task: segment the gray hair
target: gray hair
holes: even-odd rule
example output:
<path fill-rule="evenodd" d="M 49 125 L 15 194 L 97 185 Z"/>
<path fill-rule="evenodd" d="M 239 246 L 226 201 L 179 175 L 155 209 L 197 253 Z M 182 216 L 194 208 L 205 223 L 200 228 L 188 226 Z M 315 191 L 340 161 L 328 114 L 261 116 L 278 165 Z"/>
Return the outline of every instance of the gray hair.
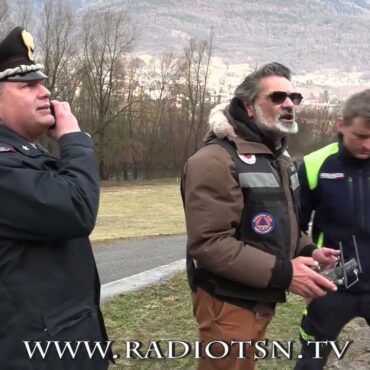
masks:
<path fill-rule="evenodd" d="M 271 76 L 279 76 L 291 80 L 291 72 L 288 68 L 281 64 L 276 62 L 265 64 L 260 68 L 256 70 L 245 78 L 243 82 L 237 87 L 234 93 L 234 96 L 239 98 L 245 103 L 253 104 L 255 101 L 260 91 L 260 87 L 259 83 L 261 79 Z"/>
<path fill-rule="evenodd" d="M 342 111 L 342 115 L 345 126 L 348 126 L 352 124 L 352 120 L 357 117 L 361 117 L 366 121 L 370 123 L 370 88 L 361 92 L 357 93 L 353 95 L 346 101 Z"/>

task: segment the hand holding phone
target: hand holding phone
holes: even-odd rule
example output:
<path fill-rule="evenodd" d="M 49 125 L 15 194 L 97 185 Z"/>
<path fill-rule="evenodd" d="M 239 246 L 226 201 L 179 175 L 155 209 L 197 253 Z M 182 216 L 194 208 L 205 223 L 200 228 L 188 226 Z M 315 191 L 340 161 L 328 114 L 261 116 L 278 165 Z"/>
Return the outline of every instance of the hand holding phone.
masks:
<path fill-rule="evenodd" d="M 50 129 L 54 129 L 56 125 L 56 119 L 54 107 L 52 103 L 50 103 L 50 108 L 51 114 L 54 118 L 54 120 L 55 120 L 53 125 L 49 127 L 49 131 Z"/>
<path fill-rule="evenodd" d="M 65 134 L 76 132 L 80 132 L 81 131 L 76 118 L 72 113 L 68 102 L 60 102 L 56 100 L 52 100 L 50 103 L 50 110 L 51 114 L 55 117 L 56 121 L 50 128 L 48 131 L 48 136 L 55 140 L 57 140 Z"/>

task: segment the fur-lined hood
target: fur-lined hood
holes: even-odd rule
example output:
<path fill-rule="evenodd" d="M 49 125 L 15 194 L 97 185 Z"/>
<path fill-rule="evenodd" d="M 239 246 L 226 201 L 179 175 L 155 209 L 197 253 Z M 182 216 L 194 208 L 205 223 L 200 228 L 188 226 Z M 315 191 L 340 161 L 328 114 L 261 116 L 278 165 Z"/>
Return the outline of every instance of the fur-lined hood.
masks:
<path fill-rule="evenodd" d="M 213 132 L 216 137 L 221 138 L 225 137 L 230 138 L 236 137 L 235 130 L 229 122 L 225 113 L 225 109 L 228 107 L 228 103 L 223 103 L 215 106 L 211 111 L 209 117 L 209 128 L 211 132 Z"/>

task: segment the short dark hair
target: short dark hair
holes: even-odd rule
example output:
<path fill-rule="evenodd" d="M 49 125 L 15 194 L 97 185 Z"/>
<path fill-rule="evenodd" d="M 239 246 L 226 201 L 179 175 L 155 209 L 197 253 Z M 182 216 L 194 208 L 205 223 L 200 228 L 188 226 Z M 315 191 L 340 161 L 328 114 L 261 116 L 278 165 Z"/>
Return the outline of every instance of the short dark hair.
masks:
<path fill-rule="evenodd" d="M 291 71 L 285 66 L 276 62 L 266 64 L 252 73 L 246 77 L 242 83 L 237 87 L 234 93 L 234 97 L 238 97 L 245 103 L 254 103 L 260 91 L 259 83 L 261 79 L 271 76 L 279 76 L 291 80 Z"/>
<path fill-rule="evenodd" d="M 366 121 L 370 123 L 370 88 L 361 92 L 355 94 L 350 97 L 345 103 L 342 113 L 343 120 L 345 126 L 351 125 L 354 118 L 359 117 L 363 118 Z"/>

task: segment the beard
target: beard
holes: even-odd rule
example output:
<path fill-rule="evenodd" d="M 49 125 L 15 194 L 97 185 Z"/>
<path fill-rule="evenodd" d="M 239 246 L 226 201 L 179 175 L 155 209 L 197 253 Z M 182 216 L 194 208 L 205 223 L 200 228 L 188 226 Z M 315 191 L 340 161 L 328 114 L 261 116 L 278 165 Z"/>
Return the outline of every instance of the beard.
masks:
<path fill-rule="evenodd" d="M 295 122 L 295 117 L 294 112 L 288 112 L 287 110 L 283 110 L 282 112 L 272 119 L 268 120 L 265 116 L 261 108 L 257 103 L 254 106 L 256 114 L 255 121 L 258 127 L 264 132 L 275 137 L 282 137 L 288 134 L 296 134 L 298 131 L 298 125 L 296 121 Z M 293 116 L 293 121 L 288 123 L 280 119 L 280 115 L 281 116 L 288 113 Z"/>

